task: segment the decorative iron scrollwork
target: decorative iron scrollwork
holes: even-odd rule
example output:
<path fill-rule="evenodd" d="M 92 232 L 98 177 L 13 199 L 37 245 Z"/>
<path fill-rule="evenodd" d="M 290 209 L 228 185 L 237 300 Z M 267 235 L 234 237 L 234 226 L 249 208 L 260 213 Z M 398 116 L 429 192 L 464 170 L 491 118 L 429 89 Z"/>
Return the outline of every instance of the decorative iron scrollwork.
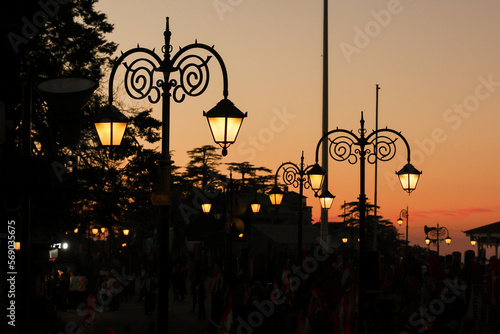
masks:
<path fill-rule="evenodd" d="M 373 152 L 369 153 L 367 157 L 367 161 L 371 164 L 375 163 L 377 159 L 383 161 L 389 161 L 395 156 L 396 152 L 396 142 L 398 138 L 393 139 L 385 135 L 379 135 L 375 138 L 368 144 L 373 145 Z"/>
<path fill-rule="evenodd" d="M 190 54 L 180 59 L 177 65 L 171 71 L 179 70 L 179 81 L 175 80 L 171 80 L 170 82 L 173 88 L 173 92 L 172 96 L 175 102 L 182 102 L 185 98 L 186 95 L 194 97 L 194 96 L 198 96 L 206 90 L 209 82 L 209 74 L 208 63 L 212 56 L 207 56 L 206 60 L 196 54 Z"/>
<path fill-rule="evenodd" d="M 410 152 L 408 143 L 404 137 L 399 133 L 393 130 L 387 128 L 374 131 L 365 137 L 366 130 L 362 121 L 362 126 L 358 131 L 360 138 L 352 132 L 338 128 L 327 133 L 319 140 L 316 149 L 316 161 L 318 161 L 319 151 L 320 145 L 322 145 L 324 140 L 328 140 L 328 152 L 331 158 L 337 161 L 347 161 L 351 164 L 356 164 L 359 158 L 365 158 L 372 165 L 376 160 L 387 161 L 391 160 L 396 154 L 396 141 L 401 138 L 407 149 L 408 162 L 410 158 Z"/>
<path fill-rule="evenodd" d="M 358 159 L 357 155 L 358 151 L 354 146 L 358 143 L 353 139 L 356 137 L 352 137 L 345 135 L 340 135 L 332 139 L 328 137 L 329 145 L 328 149 L 330 157 L 337 161 L 347 161 L 351 164 L 355 164 Z"/>
<path fill-rule="evenodd" d="M 144 58 L 138 58 L 129 63 L 125 62 L 123 64 L 126 68 L 124 80 L 125 88 L 127 93 L 131 98 L 139 100 L 147 97 L 150 103 L 157 103 L 161 97 L 161 89 L 164 83 L 162 79 L 155 79 L 154 76 L 160 66 L 160 64 L 155 60 Z"/>
<path fill-rule="evenodd" d="M 307 190 L 310 186 L 308 179 L 302 175 L 301 176 L 301 171 L 292 163 L 285 163 L 281 166 L 283 169 L 282 180 L 286 185 L 290 185 L 294 187 L 294 188 L 298 188 L 300 184 L 301 179 L 302 179 L 304 186 Z"/>
<path fill-rule="evenodd" d="M 182 102 L 187 95 L 193 97 L 201 95 L 209 85 L 209 72 L 208 63 L 213 56 L 221 66 L 223 85 L 222 95 L 226 99 L 228 95 L 228 81 L 226 68 L 222 59 L 215 49 L 204 44 L 194 43 L 180 49 L 170 60 L 170 54 L 173 48 L 167 43 L 168 47 L 163 46 L 162 51 L 166 58 L 162 59 L 153 51 L 139 46 L 122 54 L 112 69 L 109 86 L 110 96 L 110 103 L 112 103 L 113 79 L 119 64 L 123 63 L 126 69 L 124 81 L 127 94 L 134 99 L 143 99 L 147 97 L 150 103 L 156 103 L 160 101 L 162 94 L 172 89 L 172 97 L 175 102 Z M 127 64 L 124 60 L 133 54 L 141 54 L 140 58 L 136 58 Z M 207 54 L 203 57 L 192 52 L 203 51 Z M 175 78 L 169 76 L 176 72 Z M 162 75 L 156 80 L 155 75 Z M 168 48 L 168 54 L 164 53 Z"/>

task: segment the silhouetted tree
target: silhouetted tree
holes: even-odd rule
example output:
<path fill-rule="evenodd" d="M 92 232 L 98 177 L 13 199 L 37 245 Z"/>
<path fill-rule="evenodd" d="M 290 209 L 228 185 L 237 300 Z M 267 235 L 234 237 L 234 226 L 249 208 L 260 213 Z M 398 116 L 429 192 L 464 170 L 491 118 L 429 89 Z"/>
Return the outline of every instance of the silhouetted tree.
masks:
<path fill-rule="evenodd" d="M 107 22 L 106 15 L 95 10 L 94 5 L 97 1 L 77 0 L 60 4 L 56 2 L 47 15 L 47 7 L 41 7 L 40 2 L 34 0 L 18 2 L 2 2 L 1 19 L 0 25 L 5 45 L 3 54 L 7 58 L 2 62 L 3 70 L 0 91 L 0 100 L 5 103 L 6 129 L 6 142 L 0 146 L 2 164 L 0 168 L 3 184 L 7 186 L 2 188 L 2 198 L 12 198 L 6 205 L 5 210 L 10 210 L 18 205 L 15 201 L 21 198 L 21 194 L 30 191 L 31 197 L 32 223 L 32 227 L 41 226 L 50 235 L 60 230 L 61 226 L 68 223 L 67 213 L 80 189 L 77 177 L 68 178 L 69 173 L 75 171 L 81 157 L 79 153 L 87 149 L 87 143 L 75 141 L 70 147 L 56 130 L 53 118 L 45 103 L 38 97 L 33 88 L 35 83 L 41 79 L 68 76 L 85 77 L 100 80 L 104 75 L 110 64 L 112 55 L 116 49 L 116 44 L 106 40 L 106 34 L 112 32 L 113 26 Z M 59 122 L 60 129 L 62 125 L 77 125 L 76 137 L 90 127 L 88 119 L 95 112 L 95 106 L 101 98 L 96 93 L 85 109 L 78 115 L 66 124 Z M 36 13 L 39 21 L 33 22 Z M 13 195 L 12 191 L 18 192 L 19 196 Z M 48 21 L 44 24 L 39 23 L 44 19 Z M 20 121 L 24 112 L 24 122 Z"/>
<path fill-rule="evenodd" d="M 217 168 L 220 164 L 220 160 L 222 159 L 222 155 L 218 152 L 219 148 L 212 145 L 204 145 L 204 146 L 196 148 L 187 152 L 188 156 L 190 159 L 185 169 L 185 173 L 183 175 L 185 180 L 190 183 L 191 187 L 199 187 L 204 189 L 219 173 Z"/>
<path fill-rule="evenodd" d="M 274 175 L 271 174 L 271 170 L 265 167 L 257 167 L 252 164 L 248 162 L 244 162 L 238 163 L 233 162 L 231 163 L 227 163 L 230 171 L 234 171 L 240 174 L 241 176 L 240 180 L 235 182 L 239 182 L 242 187 L 248 187 L 252 188 L 256 190 L 264 190 L 268 188 L 273 180 Z"/>
<path fill-rule="evenodd" d="M 401 245 L 398 232 L 393 223 L 389 220 L 385 219 L 381 216 L 377 216 L 377 249 L 382 252 L 392 251 Z M 343 213 L 339 215 L 348 225 L 354 228 L 359 228 L 359 201 L 346 203 L 341 205 L 341 210 Z M 367 231 L 366 236 L 366 241 L 367 249 L 371 248 L 373 237 L 373 222 L 375 218 L 374 213 L 375 206 L 367 202 L 366 205 L 366 227 Z"/>
<path fill-rule="evenodd" d="M 54 122 L 55 118 L 46 104 L 32 88 L 40 79 L 67 76 L 85 77 L 101 81 L 110 69 L 117 44 L 106 39 L 106 35 L 113 31 L 113 25 L 109 23 L 105 14 L 97 11 L 94 7 L 96 0 L 76 0 L 63 3 L 54 2 L 50 15 L 45 15 L 47 22 L 42 26 L 32 23 L 33 14 L 49 10 L 36 1 L 2 2 L 1 18 L 0 26 L 6 37 L 4 70 L 0 100 L 5 102 L 7 123 L 7 141 L 0 146 L 1 161 L 0 172 L 4 186 L 1 191 L 2 199 L 13 198 L 2 202 L 4 206 L 2 211 L 17 210 L 22 193 L 30 192 L 31 204 L 32 229 L 36 232 L 37 228 L 50 237 L 92 222 L 98 222 L 105 226 L 111 226 L 118 223 L 129 224 L 133 221 L 151 221 L 156 210 L 151 210 L 150 198 L 153 185 L 158 183 L 157 163 L 158 153 L 146 145 L 158 142 L 160 136 L 158 130 L 162 123 L 151 116 L 151 110 L 128 109 L 125 113 L 129 116 L 130 122 L 121 146 L 112 152 L 99 146 L 91 119 L 99 112 L 99 106 L 105 104 L 106 95 L 96 91 L 80 114 L 66 123 Z M 69 141 L 60 131 L 73 124 L 77 126 L 72 130 L 73 140 Z M 21 123 L 21 114 L 30 111 L 31 104 L 31 126 Z"/>

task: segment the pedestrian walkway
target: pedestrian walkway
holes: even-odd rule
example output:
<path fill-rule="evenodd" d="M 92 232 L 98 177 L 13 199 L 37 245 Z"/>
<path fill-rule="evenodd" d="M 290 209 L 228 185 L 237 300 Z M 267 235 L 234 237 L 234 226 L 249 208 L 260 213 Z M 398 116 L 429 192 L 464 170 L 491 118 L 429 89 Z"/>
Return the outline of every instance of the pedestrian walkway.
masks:
<path fill-rule="evenodd" d="M 108 334 L 108 328 L 113 329 L 116 334 L 150 334 L 149 327 L 154 326 L 155 331 L 151 333 L 156 334 L 156 323 L 158 319 L 156 310 L 153 314 L 145 314 L 144 307 L 144 301 L 137 303 L 137 295 L 132 295 L 129 300 L 121 303 L 119 310 L 115 311 L 103 310 L 102 312 L 96 311 L 94 319 L 93 328 L 89 333 L 98 334 Z M 184 300 L 174 301 L 171 293 L 169 293 L 170 300 L 169 307 L 169 334 L 197 334 L 206 333 L 209 327 L 214 328 L 208 317 L 202 320 L 198 319 L 198 312 L 192 312 L 192 296 L 188 294 Z M 81 312 L 79 316 L 75 311 L 57 313 L 65 324 L 81 324 L 83 320 L 83 316 Z M 210 308 L 211 302 L 209 294 L 205 302 L 207 316 L 210 316 Z M 66 333 L 76 333 L 76 330 L 71 329 Z M 82 331 L 82 334 L 86 333 L 86 331 Z"/>

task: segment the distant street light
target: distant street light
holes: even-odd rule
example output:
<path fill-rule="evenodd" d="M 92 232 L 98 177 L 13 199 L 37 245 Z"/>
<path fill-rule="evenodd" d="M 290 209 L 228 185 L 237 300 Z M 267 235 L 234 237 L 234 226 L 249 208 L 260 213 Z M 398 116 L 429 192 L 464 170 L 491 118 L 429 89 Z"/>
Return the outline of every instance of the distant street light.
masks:
<path fill-rule="evenodd" d="M 405 246 L 408 246 L 408 224 L 409 216 L 408 205 L 407 208 L 400 211 L 399 217 L 397 221 L 400 227 L 401 225 L 402 227 L 403 219 L 401 218 L 406 218 L 406 239 Z"/>
<path fill-rule="evenodd" d="M 271 203 L 274 206 L 279 206 L 281 203 L 283 198 L 284 192 L 278 187 L 280 186 L 275 185 L 268 193 Z"/>
<path fill-rule="evenodd" d="M 257 199 L 258 198 L 253 198 L 255 199 L 251 201 L 250 206 L 253 213 L 259 213 L 261 208 L 261 204 L 260 203 Z"/>
<path fill-rule="evenodd" d="M 311 187 L 315 192 L 316 195 L 322 187 L 323 183 L 326 178 L 326 174 L 318 163 L 315 163 L 312 167 L 307 173 L 309 182 L 311 185 Z M 326 188 L 318 197 L 320 201 L 321 208 L 325 210 L 329 210 L 333 203 L 334 197 Z"/>
<path fill-rule="evenodd" d="M 107 119 L 107 123 L 95 122 L 102 144 L 111 146 L 120 145 L 120 136 L 125 128 L 124 124 L 126 120 L 113 105 L 113 85 L 116 72 L 122 63 L 126 69 L 124 80 L 124 86 L 128 96 L 137 100 L 147 99 L 152 104 L 162 101 L 161 158 L 159 162 L 160 168 L 160 183 L 159 192 L 153 193 L 151 198 L 154 205 L 160 206 L 159 250 L 159 280 L 157 333 L 166 333 L 168 329 L 168 296 L 169 274 L 168 270 L 169 246 L 169 211 L 172 204 L 171 184 L 170 127 L 170 104 L 171 100 L 179 103 L 184 101 L 186 96 L 196 97 L 200 95 L 206 91 L 209 81 L 209 62 L 212 58 L 216 59 L 222 72 L 223 88 L 222 94 L 223 98 L 216 106 L 203 114 L 207 119 L 214 141 L 222 147 L 222 156 L 227 155 L 227 149 L 236 139 L 243 120 L 248 115 L 239 110 L 228 98 L 228 77 L 225 65 L 222 59 L 213 47 L 195 42 L 180 49 L 170 57 L 174 47 L 170 44 L 169 20 L 167 16 L 164 36 L 163 57 L 158 56 L 155 51 L 140 47 L 129 50 L 121 55 L 116 61 L 111 71 L 109 82 L 109 105 L 104 108 L 104 114 L 99 115 L 101 119 Z M 209 54 L 205 58 L 195 53 L 197 51 Z M 178 78 L 170 78 L 172 73 L 178 73 Z M 126 57 L 132 60 L 125 62 Z M 114 116 L 118 116 L 116 121 Z"/>
<path fill-rule="evenodd" d="M 426 234 L 425 244 L 429 245 L 432 243 L 436 243 L 437 247 L 437 254 L 439 258 L 440 242 L 445 241 L 446 245 L 450 245 L 452 240 L 449 235 L 449 232 L 447 228 L 443 226 L 439 226 L 439 223 L 437 223 L 436 227 L 432 227 L 424 226 L 424 231 Z"/>
<path fill-rule="evenodd" d="M 202 203 L 201 206 L 203 213 L 207 214 L 210 213 L 211 207 L 212 206 L 210 202 L 205 202 L 207 203 Z"/>
<path fill-rule="evenodd" d="M 359 333 L 364 333 L 365 329 L 365 288 L 368 275 L 365 271 L 364 265 L 366 212 L 365 173 L 365 166 L 366 162 L 373 164 L 378 160 L 385 161 L 389 161 L 395 156 L 396 150 L 396 140 L 401 139 L 405 145 L 407 150 L 407 163 L 397 174 L 404 190 L 409 193 L 415 189 L 421 172 L 415 169 L 410 163 L 410 147 L 406 139 L 398 132 L 394 130 L 386 128 L 373 131 L 366 136 L 366 130 L 364 126 L 363 112 L 361 115 L 361 127 L 358 131 L 359 136 L 352 131 L 337 128 L 326 133 L 321 137 L 317 144 L 316 153 L 316 164 L 318 164 L 320 146 L 324 143 L 328 143 L 328 154 L 336 161 L 347 161 L 351 164 L 356 164 L 359 160 L 360 164 L 360 173 L 359 218 L 359 294 L 358 309 Z"/>
<path fill-rule="evenodd" d="M 299 165 L 291 162 L 286 162 L 281 164 L 276 171 L 275 178 L 275 184 L 272 190 L 268 194 L 273 205 L 278 206 L 280 205 L 284 194 L 278 186 L 278 177 L 280 170 L 283 170 L 282 180 L 286 185 L 290 185 L 295 188 L 299 188 L 299 200 L 300 200 L 297 226 L 298 230 L 297 237 L 297 259 L 298 263 L 301 263 L 302 253 L 302 236 L 303 214 L 303 188 L 312 188 L 312 184 L 310 182 L 311 177 L 309 172 L 318 166 L 322 173 L 322 171 L 318 164 L 309 166 L 304 166 L 304 155 L 302 151 L 301 161 Z M 313 174 L 314 186 L 317 187 L 321 187 L 322 179 L 320 182 L 318 177 Z M 326 199 L 325 205 L 327 205 L 330 199 Z M 316 192 L 318 191 L 313 188 Z"/>

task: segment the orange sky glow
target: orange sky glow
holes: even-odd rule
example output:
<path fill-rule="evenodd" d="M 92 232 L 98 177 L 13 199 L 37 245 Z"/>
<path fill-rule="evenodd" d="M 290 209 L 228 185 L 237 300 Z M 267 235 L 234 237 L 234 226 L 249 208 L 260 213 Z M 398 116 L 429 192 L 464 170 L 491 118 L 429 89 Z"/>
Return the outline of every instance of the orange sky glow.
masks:
<path fill-rule="evenodd" d="M 416 190 L 410 196 L 402 190 L 394 173 L 405 164 L 406 148 L 399 143 L 395 159 L 378 164 L 378 202 L 380 215 L 396 223 L 400 210 L 409 206 L 409 242 L 425 246 L 424 226 L 447 226 L 453 240 L 451 246 L 441 245 L 441 255 L 473 248 L 461 231 L 500 221 L 499 180 L 496 176 L 499 170 L 500 78 L 500 32 L 498 25 L 500 2 L 494 0 L 468 1 L 446 1 L 377 0 L 373 1 L 338 1 L 329 3 L 329 129 L 340 128 L 357 131 L 362 110 L 369 133 L 375 126 L 375 85 L 379 83 L 379 126 L 401 131 L 410 144 L 412 152 L 412 164 L 423 173 Z M 283 161 L 299 162 L 303 150 L 306 164 L 314 164 L 316 145 L 321 136 L 322 88 L 322 28 L 323 0 L 295 0 L 197 0 L 100 0 L 97 6 L 115 26 L 115 31 L 107 38 L 119 44 L 118 51 L 125 51 L 138 45 L 161 51 L 166 16 L 170 18 L 173 50 L 196 41 L 214 46 L 224 60 L 229 76 L 229 97 L 239 109 L 248 113 L 236 142 L 229 150 L 222 163 L 247 161 L 256 166 L 265 166 L 275 171 Z M 214 143 L 202 111 L 209 111 L 222 97 L 222 84 L 219 67 L 212 65 L 209 88 L 202 96 L 172 104 L 170 139 L 176 165 L 182 166 L 188 160 L 186 150 Z M 357 199 L 359 192 L 359 165 L 329 160 L 329 190 L 337 197 L 329 214 L 330 221 L 339 221 L 340 205 Z M 374 189 L 374 167 L 368 164 L 366 190 L 369 201 L 373 203 Z M 319 220 L 319 205 L 310 190 L 304 192 L 314 206 L 313 219 Z M 159 105 L 154 105 L 155 113 L 160 118 Z"/>

